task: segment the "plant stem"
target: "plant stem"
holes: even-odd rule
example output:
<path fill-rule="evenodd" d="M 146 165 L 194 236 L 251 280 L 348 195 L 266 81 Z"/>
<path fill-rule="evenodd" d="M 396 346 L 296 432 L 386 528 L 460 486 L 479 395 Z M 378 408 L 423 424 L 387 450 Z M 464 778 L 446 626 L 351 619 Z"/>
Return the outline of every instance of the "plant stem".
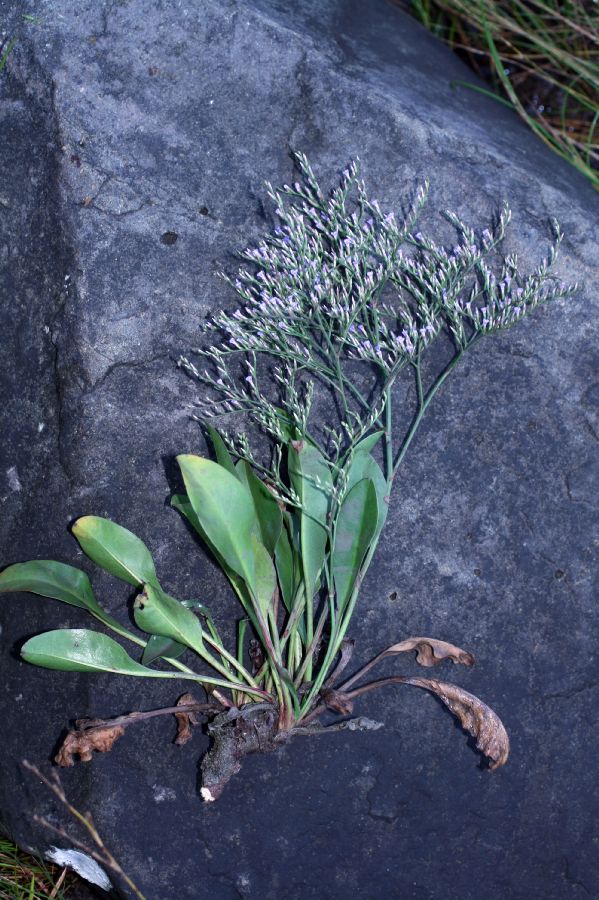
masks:
<path fill-rule="evenodd" d="M 420 402 L 418 411 L 405 437 L 394 465 L 394 475 L 400 466 L 422 420 L 430 403 L 449 375 L 458 364 L 467 350 L 482 336 L 477 331 L 462 348 L 461 347 L 449 363 L 441 373 L 427 393 Z"/>
<path fill-rule="evenodd" d="M 300 720 L 304 718 L 309 712 L 314 699 L 320 690 L 325 680 L 329 670 L 340 648 L 350 623 L 358 597 L 362 582 L 372 560 L 378 544 L 378 537 L 370 546 L 355 582 L 351 596 L 335 634 L 331 636 L 331 641 L 317 675 L 310 689 L 301 706 Z M 419 403 L 416 415 L 405 437 L 395 462 L 391 461 L 391 479 L 394 477 L 413 439 L 426 411 L 432 400 L 449 375 L 457 365 L 465 353 L 476 341 L 481 335 L 476 332 L 464 346 L 460 348 L 450 362 L 440 374 L 425 396 L 422 396 L 421 380 L 418 391 Z"/>
<path fill-rule="evenodd" d="M 394 474 L 393 463 L 392 420 L 391 386 L 388 386 L 385 392 L 385 451 L 386 471 L 387 483 L 390 490 Z"/>
<path fill-rule="evenodd" d="M 207 634 L 204 634 L 204 641 L 212 646 L 224 659 L 228 661 L 251 686 L 258 687 L 255 681 L 245 667 L 216 640 Z"/>

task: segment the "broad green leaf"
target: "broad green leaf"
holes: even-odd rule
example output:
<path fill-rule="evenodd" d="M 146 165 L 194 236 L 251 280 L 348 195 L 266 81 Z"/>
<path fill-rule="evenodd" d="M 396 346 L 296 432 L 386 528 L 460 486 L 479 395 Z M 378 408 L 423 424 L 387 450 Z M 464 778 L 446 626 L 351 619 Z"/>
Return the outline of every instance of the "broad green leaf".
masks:
<path fill-rule="evenodd" d="M 185 495 L 174 495 L 171 500 L 171 505 L 180 512 L 190 523 L 211 551 L 230 581 L 244 608 L 251 616 L 251 600 L 246 583 L 237 573 L 230 568 L 216 548 L 208 538 L 197 516 L 192 507 L 188 497 Z"/>
<path fill-rule="evenodd" d="M 235 465 L 235 474 L 239 481 L 245 488 L 253 503 L 248 477 L 249 466 L 247 464 L 245 460 L 239 459 Z M 259 539 L 261 539 L 261 535 L 260 524 L 256 513 L 255 521 L 252 527 L 252 533 Z"/>
<path fill-rule="evenodd" d="M 262 612 L 265 617 L 268 612 L 271 608 L 276 586 L 276 574 L 274 565 L 270 555 L 263 544 L 253 534 L 251 537 L 251 548 L 254 555 L 254 569 L 255 575 L 254 594 Z"/>
<path fill-rule="evenodd" d="M 98 619 L 124 636 L 131 636 L 127 630 L 116 620 L 102 609 L 96 599 L 88 576 L 82 571 L 69 565 L 50 560 L 38 560 L 11 565 L 0 574 L 0 593 L 11 591 L 27 591 L 64 602 L 86 610 Z"/>
<path fill-rule="evenodd" d="M 201 624 L 193 612 L 184 606 L 177 600 L 159 589 L 147 584 L 142 591 L 136 598 L 134 604 L 134 616 L 136 624 L 143 630 L 151 634 L 168 638 L 191 648 L 201 654 L 203 650 L 203 637 Z"/>
<path fill-rule="evenodd" d="M 244 578 L 252 570 L 253 558 L 248 549 L 251 531 L 256 522 L 256 516 L 250 494 L 236 477 L 212 461 L 192 455 L 182 455 L 177 457 L 183 476 L 189 501 L 204 534 L 229 566 Z"/>
<path fill-rule="evenodd" d="M 189 500 L 203 531 L 211 544 L 229 567 L 243 578 L 253 594 L 257 597 L 256 572 L 255 533 L 257 525 L 257 519 L 251 495 L 245 487 L 232 475 L 216 463 L 200 457 L 189 455 L 182 455 L 177 458 L 182 472 Z"/>
<path fill-rule="evenodd" d="M 353 453 L 370 453 L 385 433 L 383 430 L 379 430 L 363 438 L 356 446 Z"/>
<path fill-rule="evenodd" d="M 94 672 L 108 672 L 129 675 L 155 677 L 156 673 L 133 660 L 119 644 L 111 638 L 103 634 L 84 629 L 62 629 L 43 633 L 28 640 L 21 649 L 21 656 L 28 662 L 46 668 L 67 671 Z"/>
<path fill-rule="evenodd" d="M 180 512 L 185 517 L 206 543 L 213 549 L 208 540 L 195 513 L 187 496 L 183 494 L 176 494 L 171 497 L 170 505 Z"/>
<path fill-rule="evenodd" d="M 245 476 L 245 482 L 252 496 L 259 526 L 259 536 L 272 558 L 282 527 L 282 512 L 276 499 L 260 478 L 256 475 L 247 461 L 241 461 Z"/>
<path fill-rule="evenodd" d="M 301 553 L 301 530 L 300 526 L 301 522 L 301 514 L 299 510 L 294 510 L 288 509 L 285 514 L 285 519 L 288 530 L 291 545 L 297 557 L 299 557 Z"/>
<path fill-rule="evenodd" d="M 282 528 L 275 550 L 275 564 L 283 602 L 287 610 L 291 612 L 296 585 L 296 575 L 294 554 L 286 527 Z"/>
<path fill-rule="evenodd" d="M 243 485 L 249 490 L 249 486 L 247 480 L 247 473 L 245 465 L 245 460 L 239 459 L 234 466 L 235 471 L 234 474 Z"/>
<path fill-rule="evenodd" d="M 364 479 L 371 479 L 376 490 L 378 510 L 377 528 L 373 539 L 378 539 L 386 520 L 388 512 L 388 497 L 389 489 L 384 475 L 379 465 L 370 454 L 357 451 L 349 465 L 345 496 L 358 482 Z"/>
<path fill-rule="evenodd" d="M 149 550 L 141 540 L 125 528 L 107 519 L 95 516 L 85 516 L 77 520 L 73 526 L 72 531 L 85 553 L 95 562 L 111 574 L 135 586 L 140 586 L 144 583 L 158 584 L 154 563 Z"/>
<path fill-rule="evenodd" d="M 341 506 L 336 520 L 334 545 L 332 555 L 332 566 L 338 610 L 343 610 L 350 596 L 364 558 L 377 529 L 378 516 L 377 497 L 374 484 L 370 478 L 358 481 L 347 494 Z"/>
<path fill-rule="evenodd" d="M 317 448 L 304 442 L 298 451 L 294 446 L 289 446 L 288 467 L 291 483 L 301 502 L 302 508 L 300 515 L 300 536 L 301 552 L 306 582 L 306 592 L 311 596 L 319 588 L 321 570 L 324 562 L 327 539 L 327 517 L 333 486 L 331 472 L 325 459 Z"/>
<path fill-rule="evenodd" d="M 96 615 L 104 614 L 96 599 L 89 579 L 86 573 L 72 566 L 51 560 L 36 560 L 28 562 L 13 564 L 0 573 L 0 593 L 19 591 L 26 591 L 62 601 L 71 605 L 91 611 Z"/>
<path fill-rule="evenodd" d="M 206 430 L 212 443 L 218 464 L 234 475 L 236 475 L 235 465 L 227 448 L 219 432 L 212 425 L 206 425 Z"/>
<path fill-rule="evenodd" d="M 64 629 L 47 632 L 31 638 L 22 647 L 21 654 L 26 661 L 47 668 L 65 671 L 100 672 L 155 678 L 185 679 L 227 688 L 235 687 L 247 693 L 264 696 L 264 692 L 242 684 L 234 684 L 229 680 L 182 672 L 167 672 L 151 669 L 133 660 L 119 644 L 103 634 L 83 629 Z"/>
<path fill-rule="evenodd" d="M 171 639 L 158 635 L 152 634 L 149 638 L 143 653 L 141 661 L 143 665 L 148 666 L 158 659 L 167 657 L 173 659 L 180 657 L 188 648 L 184 645 Z"/>

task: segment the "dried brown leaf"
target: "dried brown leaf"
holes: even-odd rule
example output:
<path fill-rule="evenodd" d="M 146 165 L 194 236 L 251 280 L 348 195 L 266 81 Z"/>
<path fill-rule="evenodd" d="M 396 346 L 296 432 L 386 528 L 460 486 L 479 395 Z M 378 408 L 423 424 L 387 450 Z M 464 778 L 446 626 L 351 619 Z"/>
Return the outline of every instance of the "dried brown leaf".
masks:
<path fill-rule="evenodd" d="M 454 663 L 470 666 L 474 665 L 475 659 L 472 654 L 450 643 L 437 639 L 425 637 L 412 637 L 392 645 L 381 652 L 340 686 L 341 690 L 346 690 L 379 663 L 388 656 L 404 652 L 416 651 L 416 662 L 425 667 L 433 667 L 446 660 L 450 660 Z"/>
<path fill-rule="evenodd" d="M 326 706 L 333 711 L 343 715 L 349 715 L 353 710 L 353 702 L 345 693 L 331 689 L 321 691 L 321 696 Z"/>
<path fill-rule="evenodd" d="M 509 738 L 502 722 L 495 712 L 478 698 L 454 684 L 420 678 L 403 678 L 403 683 L 423 688 L 435 694 L 459 720 L 463 728 L 475 738 L 478 750 L 490 759 L 489 768 L 494 770 L 504 765 L 508 758 L 510 749 Z"/>
<path fill-rule="evenodd" d="M 475 659 L 472 654 L 450 643 L 441 640 L 425 637 L 411 637 L 386 649 L 381 656 L 416 650 L 416 662 L 425 667 L 435 666 L 447 659 L 451 660 L 455 664 L 470 666 L 474 665 Z"/>
<path fill-rule="evenodd" d="M 326 689 L 331 687 L 338 679 L 349 663 L 352 657 L 354 651 L 355 643 L 354 639 L 348 638 L 344 638 L 341 645 L 340 652 L 340 658 L 335 668 L 325 682 L 324 687 Z"/>
<path fill-rule="evenodd" d="M 105 753 L 111 750 L 116 740 L 124 734 L 124 727 L 120 725 L 112 725 L 108 724 L 93 726 L 94 720 L 84 719 L 76 721 L 76 729 L 69 730 L 55 758 L 56 764 L 62 767 L 70 767 L 74 765 L 76 755 L 84 763 L 92 760 L 94 751 Z"/>
<path fill-rule="evenodd" d="M 181 746 L 188 742 L 192 736 L 192 726 L 199 724 L 201 720 L 195 711 L 186 710 L 174 713 L 177 723 L 177 734 L 174 743 Z M 193 704 L 197 702 L 191 693 L 184 693 L 177 701 L 177 706 Z"/>
<path fill-rule="evenodd" d="M 252 674 L 256 674 L 261 668 L 265 660 L 264 652 L 259 641 L 255 639 L 250 639 L 248 647 L 248 654 L 251 661 L 253 669 Z"/>

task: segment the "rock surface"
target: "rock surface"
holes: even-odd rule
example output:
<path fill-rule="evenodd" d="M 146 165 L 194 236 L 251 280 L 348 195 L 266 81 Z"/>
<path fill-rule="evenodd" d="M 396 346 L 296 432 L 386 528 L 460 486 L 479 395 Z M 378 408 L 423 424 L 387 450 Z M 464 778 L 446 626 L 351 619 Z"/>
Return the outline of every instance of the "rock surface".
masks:
<path fill-rule="evenodd" d="M 187 414 L 197 389 L 175 369 L 174 359 L 196 343 L 198 325 L 208 312 L 233 300 L 214 272 L 233 265 L 232 254 L 272 225 L 262 185 L 291 179 L 290 147 L 304 150 L 325 183 L 333 183 L 340 168 L 359 154 L 367 181 L 382 203 L 397 208 L 416 181 L 431 178 L 430 213 L 450 206 L 478 226 L 509 198 L 515 215 L 507 246 L 517 248 L 523 264 L 536 262 L 549 237 L 548 218 L 557 216 L 567 235 L 560 272 L 585 284 L 578 300 L 550 307 L 498 339 L 484 343 L 446 387 L 405 464 L 383 541 L 362 595 L 362 613 L 353 626 L 360 660 L 410 634 L 432 634 L 474 651 L 476 670 L 446 674 L 493 705 L 512 734 L 512 761 L 499 773 L 484 772 L 441 706 L 414 690 L 374 696 L 357 711 L 386 720 L 385 730 L 293 743 L 279 755 L 251 759 L 218 804 L 203 807 L 197 793 L 197 761 L 206 739 L 175 748 L 172 723 L 156 719 L 120 741 L 110 755 L 63 773 L 68 795 L 80 809 L 92 809 L 96 824 L 124 868 L 152 900 L 359 898 L 580 898 L 599 895 L 598 807 L 595 739 L 598 722 L 597 489 L 599 474 L 599 308 L 593 287 L 598 205 L 585 181 L 536 141 L 509 111 L 476 93 L 452 86 L 452 79 L 474 80 L 452 55 L 396 8 L 382 1 L 206 0 L 201 4 L 155 0 L 49 0 L 42 6 L 0 0 L 1 22 L 19 40 L 1 77 L 0 258 L 2 285 L 1 523 L 0 564 L 31 558 L 56 558 L 86 567 L 66 526 L 85 512 L 109 516 L 139 534 L 153 550 L 163 582 L 182 596 L 208 596 L 220 623 L 237 610 L 223 580 L 164 501 L 175 483 L 173 455 L 203 449 L 200 433 Z M 70 716 L 111 714 L 173 702 L 172 686 L 44 671 L 19 662 L 22 639 L 47 628 L 90 624 L 83 612 L 22 594 L 1 599 L 3 760 L 0 777 L 0 818 L 26 847 L 69 846 L 32 823 L 33 814 L 61 817 L 50 795 L 19 767 L 23 757 L 45 767 Z M 93 573 L 99 595 L 110 608 L 123 610 L 126 591 Z"/>

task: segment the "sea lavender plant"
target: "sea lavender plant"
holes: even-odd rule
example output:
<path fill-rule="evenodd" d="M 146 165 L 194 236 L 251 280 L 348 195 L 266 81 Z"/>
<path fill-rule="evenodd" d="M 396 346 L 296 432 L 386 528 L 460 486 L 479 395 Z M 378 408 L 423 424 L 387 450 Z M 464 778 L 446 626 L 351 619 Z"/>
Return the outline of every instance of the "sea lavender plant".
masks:
<path fill-rule="evenodd" d="M 384 657 L 414 650 L 419 664 L 430 667 L 446 660 L 472 666 L 472 654 L 434 638 L 412 637 L 390 646 L 342 683 L 338 683 L 354 649 L 348 633 L 361 589 L 384 526 L 396 474 L 431 401 L 465 354 L 480 340 L 517 323 L 540 304 L 571 295 L 576 286 L 563 284 L 551 274 L 562 234 L 554 221 L 555 241 L 532 274 L 520 273 L 515 255 L 501 256 L 498 250 L 511 217 L 506 205 L 492 226 L 478 234 L 452 212 L 445 214 L 457 237 L 448 249 L 415 229 L 428 187 L 419 188 L 405 215 L 386 214 L 368 196 L 356 162 L 344 170 L 339 187 L 325 197 L 304 154 L 295 155 L 300 180 L 278 191 L 267 186 L 280 223 L 273 233 L 241 254 L 245 264 L 234 278 L 223 276 L 242 301 L 236 311 L 218 313 L 208 322 L 194 361 L 183 357 L 179 364 L 204 387 L 197 417 L 212 443 L 215 460 L 188 455 L 178 457 L 186 491 L 171 501 L 197 531 L 226 574 L 244 610 L 235 653 L 228 652 L 207 608 L 201 602 L 176 600 L 161 588 L 149 550 L 137 537 L 109 520 L 87 515 L 72 528 L 83 549 L 98 565 L 140 589 L 134 605 L 135 623 L 150 636 L 147 643 L 125 629 L 99 607 L 86 574 L 61 563 L 41 561 L 12 565 L 0 575 L 0 591 L 29 590 L 83 607 L 119 634 L 145 647 L 140 664 L 106 635 L 79 629 L 55 631 L 32 638 L 21 648 L 24 659 L 47 667 L 193 680 L 205 688 L 210 698 L 202 704 L 186 693 L 174 707 L 102 720 L 80 720 L 65 741 L 56 760 L 64 766 L 110 748 L 128 725 L 157 714 L 176 714 L 179 725 L 178 743 L 186 742 L 199 713 L 207 715 L 214 745 L 203 761 L 203 799 L 216 800 L 246 753 L 274 749 L 292 736 L 379 726 L 365 718 L 350 719 L 354 700 L 363 693 L 391 683 L 413 685 L 435 693 L 458 718 L 495 769 L 506 762 L 510 743 L 500 719 L 481 700 L 450 683 L 397 675 L 353 687 Z M 270 452 L 256 450 L 259 440 L 212 427 L 210 419 L 238 414 L 269 438 Z M 415 407 L 409 424 L 398 442 L 396 381 L 403 375 L 413 378 Z M 213 672 L 197 672 L 178 660 L 186 650 L 192 650 Z M 428 348 L 443 343 L 447 355 L 442 367 Z M 327 710 L 343 716 L 339 722 L 322 726 L 319 720 Z M 160 659 L 170 668 L 151 668 Z"/>

